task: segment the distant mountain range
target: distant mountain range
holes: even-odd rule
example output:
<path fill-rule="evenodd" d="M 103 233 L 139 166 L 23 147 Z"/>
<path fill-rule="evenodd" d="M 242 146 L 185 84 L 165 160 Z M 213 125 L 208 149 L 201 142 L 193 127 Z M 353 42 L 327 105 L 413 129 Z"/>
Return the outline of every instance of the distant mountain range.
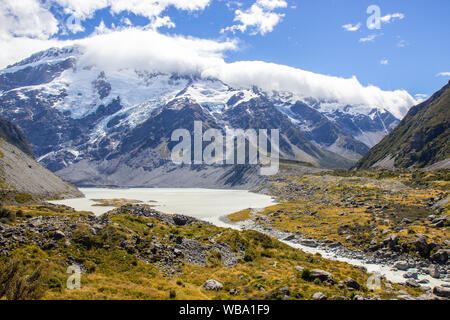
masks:
<path fill-rule="evenodd" d="M 48 170 L 43 167 L 32 158 L 31 149 L 26 139 L 18 128 L 13 124 L 0 118 L 0 202 L 7 201 L 13 201 L 17 197 L 26 201 L 27 197 L 33 197 L 35 196 L 48 198 L 63 197 L 77 197 L 82 195 L 75 187 L 65 182 Z"/>
<path fill-rule="evenodd" d="M 222 129 L 281 129 L 280 146 L 281 158 L 306 162 L 318 167 L 331 168 L 349 168 L 401 122 L 388 109 L 366 105 L 353 105 L 285 92 L 265 92 L 255 87 L 246 89 L 233 87 L 213 78 L 204 79 L 196 75 L 166 74 L 127 69 L 106 72 L 93 65 L 79 64 L 84 52 L 79 46 L 40 52 L 20 62 L 0 71 L 0 115 L 18 125 L 27 137 L 39 162 L 60 176 L 77 185 L 113 186 L 183 186 L 192 185 L 206 187 L 240 186 L 247 187 L 258 185 L 262 180 L 254 174 L 254 167 L 178 167 L 161 157 L 161 152 L 169 146 L 172 131 L 179 128 L 192 129 L 194 120 L 202 120 L 207 126 Z"/>
<path fill-rule="evenodd" d="M 398 168 L 423 168 L 427 167 L 436 168 L 450 168 L 450 82 L 428 100 L 410 109 L 407 115 L 395 129 L 378 144 L 366 154 L 356 166 L 358 168 L 382 167 L 391 169 Z"/>

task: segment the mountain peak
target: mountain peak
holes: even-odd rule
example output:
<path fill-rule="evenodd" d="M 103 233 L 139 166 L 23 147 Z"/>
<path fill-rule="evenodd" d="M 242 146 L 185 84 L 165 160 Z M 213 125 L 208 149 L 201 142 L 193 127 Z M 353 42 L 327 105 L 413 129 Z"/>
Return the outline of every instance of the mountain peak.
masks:
<path fill-rule="evenodd" d="M 50 61 L 58 60 L 76 56 L 80 56 L 82 54 L 82 50 L 81 46 L 77 45 L 70 46 L 61 48 L 53 47 L 43 51 L 38 52 L 23 60 L 14 64 L 7 66 L 6 70 L 7 69 L 15 68 L 37 63 L 42 63 Z"/>

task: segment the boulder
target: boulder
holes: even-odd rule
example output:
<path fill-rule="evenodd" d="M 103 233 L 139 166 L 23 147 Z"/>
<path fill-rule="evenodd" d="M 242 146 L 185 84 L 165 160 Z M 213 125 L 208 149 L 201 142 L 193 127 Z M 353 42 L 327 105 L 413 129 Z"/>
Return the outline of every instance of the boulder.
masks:
<path fill-rule="evenodd" d="M 359 295 L 355 295 L 353 298 L 353 300 L 357 301 L 361 301 L 365 300 L 363 296 Z"/>
<path fill-rule="evenodd" d="M 429 244 L 427 243 L 426 236 L 424 235 L 419 235 L 418 239 L 412 244 L 415 246 L 417 252 L 423 257 L 428 257 L 430 253 L 430 249 L 431 251 Z"/>
<path fill-rule="evenodd" d="M 431 261 L 438 264 L 446 264 L 448 261 L 450 250 L 442 249 L 440 250 L 439 250 L 431 256 Z"/>
<path fill-rule="evenodd" d="M 415 280 L 409 279 L 405 282 L 405 284 L 406 286 L 414 288 L 418 288 L 420 287 L 420 283 L 419 285 Z"/>
<path fill-rule="evenodd" d="M 304 271 L 304 268 L 300 266 L 297 265 L 295 268 L 296 272 L 300 272 L 300 273 Z"/>
<path fill-rule="evenodd" d="M 431 266 L 428 270 L 429 275 L 433 278 L 438 279 L 440 278 L 440 272 L 438 267 L 436 266 Z"/>
<path fill-rule="evenodd" d="M 333 296 L 329 299 L 334 300 L 346 300 L 348 299 L 344 296 Z"/>
<path fill-rule="evenodd" d="M 382 245 L 383 247 L 387 247 L 391 249 L 395 248 L 398 245 L 399 239 L 397 235 L 391 235 L 390 237 L 382 241 Z"/>
<path fill-rule="evenodd" d="M 309 239 L 305 239 L 305 240 L 300 241 L 300 245 L 301 244 L 308 247 L 313 247 L 313 248 L 318 246 L 317 242 L 313 240 Z"/>
<path fill-rule="evenodd" d="M 53 237 L 55 240 L 59 240 L 65 238 L 66 236 L 62 231 L 58 230 L 54 232 Z"/>
<path fill-rule="evenodd" d="M 410 267 L 408 262 L 406 261 L 397 261 L 394 265 L 393 267 L 399 270 L 405 271 L 409 269 L 409 267 Z"/>
<path fill-rule="evenodd" d="M 173 218 L 173 223 L 177 226 L 184 226 L 190 224 L 196 220 L 193 218 L 181 215 L 174 215 Z"/>
<path fill-rule="evenodd" d="M 286 296 L 290 296 L 290 291 L 289 287 L 284 287 L 279 289 L 280 294 Z"/>
<path fill-rule="evenodd" d="M 210 279 L 205 282 L 203 286 L 204 289 L 210 291 L 221 291 L 223 288 L 223 284 L 214 279 Z"/>
<path fill-rule="evenodd" d="M 433 292 L 436 296 L 446 298 L 450 298 L 450 288 L 442 287 L 443 286 L 439 287 L 434 287 Z"/>
<path fill-rule="evenodd" d="M 344 284 L 348 287 L 353 289 L 358 290 L 361 288 L 360 284 L 355 280 L 352 278 L 349 277 L 344 280 Z"/>
<path fill-rule="evenodd" d="M 444 227 L 447 220 L 446 218 L 438 218 L 434 220 L 433 220 L 431 224 L 429 226 L 433 228 L 440 228 Z"/>
<path fill-rule="evenodd" d="M 430 301 L 441 300 L 440 298 L 435 295 L 434 295 L 430 293 L 426 293 L 426 294 L 421 295 L 417 297 L 417 300 L 424 301 Z"/>
<path fill-rule="evenodd" d="M 334 279 L 331 273 L 321 270 L 317 269 L 313 269 L 312 271 L 311 269 L 311 278 L 315 280 L 315 279 L 319 279 L 321 281 L 327 282 L 334 283 Z"/>
<path fill-rule="evenodd" d="M 403 275 L 404 278 L 409 279 L 416 279 L 417 281 L 418 277 L 418 272 L 414 271 L 410 270 L 412 271 L 409 271 L 404 274 Z"/>
<path fill-rule="evenodd" d="M 318 292 L 316 293 L 312 296 L 312 300 L 319 300 L 317 301 L 323 300 L 327 300 L 326 294 L 325 296 L 322 292 Z"/>
<path fill-rule="evenodd" d="M 404 218 L 401 222 L 401 224 L 406 224 L 404 225 L 408 224 L 411 224 L 412 222 L 410 219 L 406 218 Z"/>

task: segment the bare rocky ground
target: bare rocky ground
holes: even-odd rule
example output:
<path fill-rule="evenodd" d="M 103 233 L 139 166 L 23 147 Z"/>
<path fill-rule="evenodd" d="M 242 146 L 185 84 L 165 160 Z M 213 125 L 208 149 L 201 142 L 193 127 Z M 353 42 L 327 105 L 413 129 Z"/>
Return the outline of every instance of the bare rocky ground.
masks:
<path fill-rule="evenodd" d="M 10 191 L 16 193 L 24 193 L 41 197 L 74 198 L 83 196 L 81 192 L 75 187 L 64 181 L 43 167 L 30 157 L 16 147 L 0 139 L 0 179 L 2 186 L 2 192 Z"/>

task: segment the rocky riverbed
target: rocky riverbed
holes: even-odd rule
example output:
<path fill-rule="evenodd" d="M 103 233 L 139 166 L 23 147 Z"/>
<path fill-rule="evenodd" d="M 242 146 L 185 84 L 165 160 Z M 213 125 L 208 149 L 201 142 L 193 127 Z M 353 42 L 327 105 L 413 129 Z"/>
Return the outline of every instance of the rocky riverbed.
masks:
<path fill-rule="evenodd" d="M 436 252 L 430 260 L 426 260 L 408 255 L 402 255 L 388 250 L 371 253 L 347 248 L 338 242 L 328 241 L 322 241 L 306 237 L 300 233 L 292 233 L 265 227 L 259 223 L 257 218 L 254 220 L 248 220 L 235 224 L 239 229 L 246 230 L 254 230 L 266 234 L 294 247 L 309 253 L 317 254 L 318 253 L 325 258 L 349 263 L 353 265 L 358 266 L 371 273 L 378 274 L 390 281 L 403 284 L 404 286 L 421 288 L 427 293 L 420 299 L 429 299 L 435 297 L 447 298 L 450 297 L 450 269 L 448 257 L 450 252 L 448 249 L 442 249 Z M 426 240 L 422 239 L 421 242 L 426 246 Z M 412 297 L 407 297 L 403 296 L 402 298 L 415 299 Z M 389 240 L 395 242 L 395 238 Z"/>

